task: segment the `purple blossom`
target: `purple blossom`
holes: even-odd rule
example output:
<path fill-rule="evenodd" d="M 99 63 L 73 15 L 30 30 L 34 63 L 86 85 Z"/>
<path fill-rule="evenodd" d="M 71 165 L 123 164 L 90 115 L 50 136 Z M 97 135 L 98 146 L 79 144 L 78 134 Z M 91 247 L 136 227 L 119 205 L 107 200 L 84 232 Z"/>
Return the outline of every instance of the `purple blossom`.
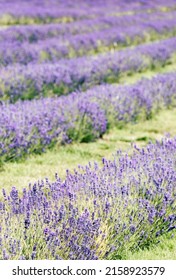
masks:
<path fill-rule="evenodd" d="M 56 98 L 43 98 L 39 100 L 27 101 L 24 102 L 20 101 L 14 104 L 5 104 L 1 105 L 0 118 L 0 154 L 6 161 L 22 157 L 31 153 L 39 153 L 44 152 L 46 148 L 52 147 L 57 143 L 64 144 L 68 144 L 73 141 L 86 142 L 92 141 L 100 137 L 106 132 L 108 128 L 122 123 L 135 122 L 141 117 L 145 119 L 151 117 L 151 115 L 163 107 L 168 107 L 174 105 L 176 86 L 174 73 L 159 75 L 150 80 L 144 79 L 134 85 L 123 86 L 107 85 L 103 85 L 95 87 L 85 92 L 75 92 L 68 96 Z M 162 182 L 159 178 L 153 182 L 162 193 L 160 186 Z M 128 190 L 123 189 L 122 192 L 128 192 Z M 33 196 L 36 190 L 33 187 Z M 103 164 L 109 164 L 106 160 Z M 146 195 L 150 195 L 147 191 L 146 189 Z"/>
<path fill-rule="evenodd" d="M 65 259 L 117 259 L 122 259 L 127 242 L 131 251 L 149 246 L 151 242 L 157 243 L 160 236 L 171 231 L 175 232 L 175 183 L 176 179 L 175 158 L 176 139 L 165 139 L 161 143 L 149 144 L 146 148 L 135 150 L 132 155 L 117 153 L 113 161 L 104 159 L 103 167 L 90 163 L 72 173 L 68 171 L 65 181 L 60 180 L 57 175 L 56 181 L 51 183 L 48 179 L 44 182 L 35 184 L 20 195 L 21 211 L 14 212 L 13 208 L 17 193 L 13 187 L 8 200 L 4 197 L 4 205 L 7 210 L 2 212 L 2 216 L 5 222 L 1 226 L 1 233 L 2 237 L 1 244 L 2 252 L 0 259 L 12 259 L 17 257 L 27 259 L 41 258 L 42 251 L 42 258 Z M 16 222 L 16 227 L 22 230 L 15 238 L 11 237 L 14 218 Z M 27 251 L 23 250 L 24 244 L 31 244 Z M 155 182 L 162 181 L 162 191 Z M 36 234 L 40 232 L 36 243 Z M 141 192 L 141 185 L 144 190 Z"/>

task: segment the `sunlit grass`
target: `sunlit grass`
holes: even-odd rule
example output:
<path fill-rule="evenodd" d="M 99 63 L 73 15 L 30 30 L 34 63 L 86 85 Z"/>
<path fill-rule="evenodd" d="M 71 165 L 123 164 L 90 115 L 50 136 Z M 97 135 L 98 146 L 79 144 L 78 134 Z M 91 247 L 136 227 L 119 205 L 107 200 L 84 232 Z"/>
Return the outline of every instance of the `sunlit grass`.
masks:
<path fill-rule="evenodd" d="M 160 243 L 159 243 L 156 245 L 152 246 L 148 249 L 143 250 L 139 250 L 139 251 L 134 253 L 128 252 L 127 251 L 126 259 L 130 260 L 142 260 L 140 259 L 147 260 L 176 260 L 176 229 L 175 232 L 174 231 L 173 236 L 168 237 L 167 235 L 163 236 L 160 237 Z"/>

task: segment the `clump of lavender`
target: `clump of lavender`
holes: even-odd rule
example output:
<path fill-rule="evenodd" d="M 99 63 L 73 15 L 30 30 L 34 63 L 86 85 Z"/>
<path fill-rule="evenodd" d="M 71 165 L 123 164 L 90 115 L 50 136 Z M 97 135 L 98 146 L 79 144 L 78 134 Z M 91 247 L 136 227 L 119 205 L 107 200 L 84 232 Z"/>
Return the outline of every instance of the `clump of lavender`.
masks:
<path fill-rule="evenodd" d="M 160 38 L 167 37 L 169 32 L 170 37 L 175 35 L 175 28 L 176 20 L 167 18 L 159 21 L 153 20 L 144 23 L 139 20 L 139 23 L 131 26 L 116 26 L 110 27 L 105 33 L 105 29 L 101 30 L 93 30 L 91 33 L 87 32 L 86 33 L 73 35 L 69 34 L 65 34 L 59 37 L 51 38 L 45 38 L 37 42 L 38 33 L 35 37 L 35 29 L 33 30 L 34 35 L 29 37 L 35 38 L 32 44 L 29 42 L 18 42 L 16 39 L 12 40 L 11 31 L 10 34 L 10 41 L 6 33 L 7 40 L 0 47 L 0 65 L 6 66 L 8 65 L 17 63 L 25 65 L 31 62 L 33 63 L 48 62 L 52 61 L 56 62 L 61 59 L 65 58 L 69 58 L 86 55 L 93 52 L 95 54 L 103 49 L 103 47 L 109 50 L 116 46 L 120 47 L 129 46 L 129 44 L 136 44 L 147 42 L 149 37 L 154 37 L 153 33 Z M 22 27 L 21 34 L 26 30 Z M 1 32 L 0 34 L 0 40 L 1 38 Z M 145 36 L 147 32 L 148 36 Z M 19 37 L 21 38 L 25 35 Z"/>
<path fill-rule="evenodd" d="M 82 19 L 81 21 L 69 22 L 64 24 L 57 23 L 53 23 L 42 25 L 32 24 L 34 25 L 11 25 L 8 29 L 4 30 L 0 30 L 0 42 L 4 42 L 3 41 L 11 43 L 20 42 L 20 43 L 25 42 L 35 43 L 41 40 L 45 40 L 50 38 L 54 38 L 56 37 L 63 40 L 63 35 L 66 40 L 72 35 L 79 34 L 87 34 L 96 30 L 96 32 L 102 30 L 108 29 L 114 27 L 118 31 L 119 27 L 121 31 L 127 26 L 131 32 L 131 33 L 136 32 L 138 35 L 138 30 L 136 31 L 133 26 L 140 28 L 146 26 L 151 28 L 155 28 L 157 32 L 162 32 L 163 28 L 163 22 L 165 22 L 165 28 L 170 29 L 171 23 L 174 23 L 176 13 L 174 11 L 170 11 L 164 15 L 163 21 L 161 18 L 161 12 L 156 12 L 152 14 L 147 14 L 138 15 L 134 14 L 130 15 L 124 15 L 121 18 L 113 16 L 106 16 L 98 18 L 86 19 Z"/>
<path fill-rule="evenodd" d="M 0 156 L 3 161 L 13 160 L 27 155 L 33 153 L 42 153 L 47 148 L 53 147 L 57 143 L 67 144 L 72 141 L 87 142 L 92 141 L 102 136 L 108 128 L 130 122 L 135 122 L 138 120 L 149 118 L 161 108 L 166 107 L 174 106 L 176 98 L 176 77 L 175 73 L 166 73 L 168 74 L 159 75 L 150 80 L 144 79 L 134 85 L 123 86 L 107 85 L 103 85 L 95 87 L 85 92 L 75 92 L 70 95 L 56 98 L 42 98 L 38 100 L 26 101 L 19 101 L 14 104 L 0 104 Z"/>
<path fill-rule="evenodd" d="M 176 138 L 161 141 L 154 144 L 150 144 L 144 149 L 139 149 L 135 147 L 132 156 L 118 152 L 111 161 L 103 159 L 103 166 L 99 167 L 96 163 L 78 167 L 72 174 L 68 170 L 64 182 L 57 175 L 55 182 L 43 181 L 37 183 L 24 190 L 20 197 L 17 190 L 14 186 L 9 194 L 3 191 L 3 199 L 0 203 L 0 259 L 78 259 L 82 260 L 105 259 L 120 259 L 125 258 L 125 251 L 135 251 L 141 248 L 149 247 L 153 243 L 157 243 L 162 234 L 175 232 L 176 226 L 176 169 L 175 165 L 176 153 Z"/>
<path fill-rule="evenodd" d="M 144 70 L 153 68 L 164 65 L 171 62 L 176 52 L 176 37 L 171 38 L 137 46 L 133 49 L 129 48 L 122 50 L 94 56 L 87 56 L 69 59 L 61 59 L 58 63 L 57 59 L 53 62 L 40 63 L 37 61 L 34 63 L 28 63 L 29 58 L 25 57 L 21 58 L 26 65 L 21 65 L 18 63 L 5 67 L 1 67 L 0 72 L 0 98 L 4 100 L 10 100 L 11 102 L 15 102 L 20 99 L 24 100 L 29 99 L 38 98 L 42 96 L 50 96 L 54 93 L 59 96 L 67 94 L 77 90 L 84 90 L 106 82 L 116 82 L 122 76 L 127 73 L 139 72 Z M 27 45 L 27 51 L 31 50 L 29 57 L 34 56 L 31 49 Z M 16 51 L 18 56 L 24 54 L 25 52 Z M 6 58 L 3 54 L 2 57 Z M 10 51 L 12 48 L 10 45 Z"/>

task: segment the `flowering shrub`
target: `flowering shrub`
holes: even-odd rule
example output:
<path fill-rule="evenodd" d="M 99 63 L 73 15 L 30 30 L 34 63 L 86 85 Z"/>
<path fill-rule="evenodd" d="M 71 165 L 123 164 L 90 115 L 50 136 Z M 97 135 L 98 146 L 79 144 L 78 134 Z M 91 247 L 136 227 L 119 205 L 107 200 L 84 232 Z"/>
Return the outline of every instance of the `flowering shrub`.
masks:
<path fill-rule="evenodd" d="M 176 232 L 176 170 L 175 166 L 176 152 L 176 139 L 162 141 L 162 143 L 150 144 L 144 149 L 135 148 L 131 156 L 117 152 L 112 161 L 103 159 L 103 167 L 99 167 L 96 163 L 78 167 L 73 174 L 68 171 L 64 182 L 56 175 L 56 182 L 41 181 L 23 190 L 23 194 L 19 195 L 17 190 L 14 186 L 9 194 L 3 190 L 3 199 L 0 203 L 0 230 L 1 234 L 0 243 L 0 259 L 84 259 L 88 260 L 99 259 L 118 259 L 125 258 L 125 252 L 147 247 L 158 242 L 161 234 Z"/>
<path fill-rule="evenodd" d="M 58 143 L 70 143 L 70 141 L 88 142 L 96 139 L 102 136 L 107 129 L 115 125 L 117 126 L 124 123 L 137 121 L 138 119 L 142 119 L 150 118 L 153 114 L 163 107 L 175 106 L 176 90 L 176 82 L 174 73 L 159 75 L 151 80 L 142 80 L 135 85 L 123 86 L 104 85 L 95 87 L 84 93 L 76 92 L 68 96 L 56 98 L 44 98 L 39 100 L 27 101 L 19 101 L 14 104 L 0 104 L 0 155 L 3 160 L 10 160 L 18 158 L 30 153 L 39 153 L 44 152 L 45 148 L 50 147 Z"/>
<path fill-rule="evenodd" d="M 141 13 L 137 14 L 128 15 L 124 15 L 120 17 L 110 16 L 106 16 L 90 19 L 84 19 L 76 21 L 63 24 L 59 23 L 53 23 L 42 25 L 32 24 L 34 25 L 13 25 L 8 28 L 4 30 L 0 30 L 0 42 L 12 42 L 10 43 L 19 42 L 27 42 L 34 43 L 38 41 L 56 37 L 62 40 L 65 39 L 69 39 L 70 35 L 83 34 L 97 31 L 104 30 L 114 27 L 117 29 L 120 27 L 122 32 L 126 26 L 127 27 L 131 30 L 131 26 L 137 28 L 137 27 L 142 31 L 140 28 L 148 27 L 148 29 L 150 25 L 151 30 L 155 30 L 159 33 L 163 31 L 163 23 L 165 23 L 165 28 L 170 31 L 174 26 L 171 24 L 175 21 L 176 11 L 172 11 L 165 14 L 163 19 L 163 15 L 161 12 L 157 12 L 150 14 Z"/>
<path fill-rule="evenodd" d="M 0 7 L 0 23 L 4 25 L 19 24 L 30 24 L 39 23 L 62 22 L 60 23 L 70 22 L 86 18 L 91 18 L 103 16 L 108 15 L 114 13 L 121 13 L 129 11 L 129 3 L 130 5 L 130 9 L 135 13 L 148 11 L 149 9 L 159 11 L 161 7 L 165 6 L 169 10 L 175 9 L 175 0 L 167 0 L 167 6 L 165 0 L 156 0 L 152 2 L 142 1 L 135 1 L 131 2 L 131 0 L 122 1 L 116 0 L 110 0 L 107 2 L 101 0 L 97 0 L 96 2 L 89 1 L 75 0 L 74 3 L 70 0 L 61 1 L 55 0 L 50 0 L 49 2 L 46 0 L 42 0 L 42 6 L 40 0 L 22 1 L 21 0 L 11 1 L 1 0 Z M 89 10 L 89 13 L 86 11 Z"/>
<path fill-rule="evenodd" d="M 52 62 L 57 62 L 59 59 L 86 55 L 90 52 L 96 53 L 102 50 L 107 49 L 105 50 L 116 48 L 115 46 L 122 47 L 127 46 L 134 43 L 144 43 L 148 41 L 148 37 L 149 36 L 154 39 L 156 37 L 161 36 L 176 36 L 176 19 L 164 19 L 166 20 L 155 21 L 142 24 L 136 24 L 131 26 L 123 27 L 120 25 L 118 28 L 117 26 L 109 28 L 106 30 L 94 31 L 90 33 L 86 32 L 85 34 L 69 35 L 41 40 L 37 42 L 32 44 L 28 42 L 21 43 L 19 40 L 19 43 L 16 39 L 12 42 L 6 41 L 0 46 L 0 64 L 5 66 L 10 64 L 17 63 L 26 65 L 30 62 L 36 63 L 54 61 Z M 155 37 L 154 36 L 152 33 L 155 33 Z M 149 35 L 146 37 L 146 33 Z"/>
<path fill-rule="evenodd" d="M 2 101 L 4 98 L 13 102 L 19 99 L 33 99 L 34 97 L 49 96 L 54 93 L 58 95 L 63 95 L 78 89 L 84 90 L 98 84 L 101 84 L 108 81 L 108 79 L 117 81 L 118 78 L 125 73 L 130 72 L 138 72 L 148 68 L 150 68 L 168 63 L 176 51 L 176 37 L 173 38 L 138 46 L 133 49 L 129 48 L 111 53 L 102 54 L 95 57 L 84 57 L 67 60 L 62 59 L 59 63 L 29 64 L 26 66 L 18 65 L 8 66 L 10 67 L 0 69 L 0 94 Z"/>

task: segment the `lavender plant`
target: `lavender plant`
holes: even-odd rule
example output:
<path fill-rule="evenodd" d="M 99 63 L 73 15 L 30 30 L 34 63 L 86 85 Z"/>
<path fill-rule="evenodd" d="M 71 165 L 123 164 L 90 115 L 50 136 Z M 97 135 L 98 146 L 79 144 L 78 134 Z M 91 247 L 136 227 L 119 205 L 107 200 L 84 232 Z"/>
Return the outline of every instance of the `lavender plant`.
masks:
<path fill-rule="evenodd" d="M 153 43 L 140 45 L 132 49 L 130 48 L 112 53 L 90 57 L 85 57 L 68 60 L 62 60 L 58 63 L 30 64 L 26 66 L 16 65 L 0 69 L 0 92 L 1 100 L 9 99 L 13 102 L 19 99 L 31 99 L 35 97 L 46 96 L 50 96 L 54 93 L 58 95 L 66 94 L 78 89 L 84 90 L 97 84 L 107 83 L 109 79 L 117 81 L 119 77 L 125 73 L 128 73 L 136 71 L 142 71 L 148 68 L 158 67 L 158 65 L 162 66 L 171 61 L 176 49 L 176 39 L 174 36 L 173 38 Z"/>
<path fill-rule="evenodd" d="M 145 13 L 143 12 L 136 15 L 124 15 L 120 17 L 110 16 L 101 17 L 90 19 L 82 19 L 82 20 L 64 24 L 62 23 L 53 23 L 42 25 L 32 24 L 34 25 L 12 25 L 11 27 L 0 30 L 0 42 L 9 42 L 13 43 L 16 41 L 23 42 L 27 42 L 34 43 L 38 41 L 56 37 L 62 40 L 64 38 L 68 40 L 70 35 L 89 33 L 100 30 L 105 30 L 114 27 L 118 28 L 121 27 L 121 32 L 126 27 L 131 25 L 136 26 L 150 27 L 154 30 L 156 28 L 158 32 L 162 32 L 162 23 L 159 22 L 165 22 L 166 28 L 169 29 L 170 21 L 175 19 L 176 12 L 172 11 L 164 14 L 160 12 L 156 12 L 151 14 Z"/>
<path fill-rule="evenodd" d="M 1 235 L 0 248 L 0 259 L 67 259 L 78 260 L 115 259 L 124 259 L 126 252 L 148 247 L 159 242 L 161 235 L 175 232 L 176 226 L 176 178 L 175 159 L 176 139 L 170 139 L 148 145 L 145 149 L 134 148 L 133 155 L 123 154 L 118 151 L 114 156 L 114 160 L 110 161 L 103 159 L 103 167 L 99 167 L 96 163 L 78 167 L 74 173 L 66 172 L 66 178 L 63 182 L 56 173 L 56 182 L 50 182 L 46 179 L 24 189 L 21 196 L 14 186 L 9 194 L 3 190 L 3 199 L 0 203 L 0 231 Z"/>
<path fill-rule="evenodd" d="M 58 22 L 67 22 L 79 20 L 83 18 L 92 18 L 106 15 L 114 13 L 117 14 L 132 11 L 133 13 L 137 13 L 143 11 L 150 11 L 148 12 L 159 10 L 164 6 L 166 9 L 171 10 L 175 9 L 175 1 L 171 0 L 167 1 L 167 5 L 164 0 L 147 1 L 134 1 L 128 0 L 124 1 L 114 0 L 115 1 L 109 0 L 108 2 L 103 0 L 97 0 L 95 3 L 91 1 L 85 1 L 75 0 L 73 6 L 73 2 L 69 0 L 65 0 L 64 2 L 54 0 L 46 1 L 42 1 L 42 6 L 40 0 L 24 1 L 19 0 L 17 1 L 6 1 L 2 0 L 0 4 L 0 23 L 5 25 L 20 24 L 26 24 Z M 86 11 L 89 10 L 89 13 Z"/>
<path fill-rule="evenodd" d="M 53 61 L 55 62 L 63 58 L 69 58 L 91 54 L 95 54 L 100 52 L 136 44 L 148 42 L 150 36 L 152 40 L 158 37 L 162 38 L 166 35 L 171 37 L 176 35 L 176 18 L 150 22 L 144 24 L 128 26 L 123 28 L 122 26 L 118 27 L 117 26 L 110 28 L 105 31 L 95 31 L 91 33 L 72 35 L 66 35 L 62 38 L 54 38 L 42 40 L 32 44 L 28 42 L 21 43 L 17 41 L 9 42 L 8 41 L 1 45 L 0 50 L 0 65 L 6 66 L 14 63 L 25 64 L 25 65 L 31 62 L 37 63 Z"/>
<path fill-rule="evenodd" d="M 47 148 L 60 143 L 64 144 L 73 141 L 85 142 L 92 141 L 102 136 L 109 127 L 121 125 L 128 122 L 135 122 L 140 119 L 145 119 L 150 117 L 161 108 L 175 105 L 176 91 L 175 73 L 169 73 L 171 74 L 159 75 L 151 80 L 143 80 L 134 85 L 124 86 L 103 85 L 95 87 L 84 93 L 80 92 L 75 92 L 68 96 L 56 98 L 43 98 L 38 100 L 28 101 L 19 101 L 14 104 L 9 104 L 1 103 L 0 108 L 0 154 L 2 161 L 16 159 L 31 153 L 41 153 Z"/>

